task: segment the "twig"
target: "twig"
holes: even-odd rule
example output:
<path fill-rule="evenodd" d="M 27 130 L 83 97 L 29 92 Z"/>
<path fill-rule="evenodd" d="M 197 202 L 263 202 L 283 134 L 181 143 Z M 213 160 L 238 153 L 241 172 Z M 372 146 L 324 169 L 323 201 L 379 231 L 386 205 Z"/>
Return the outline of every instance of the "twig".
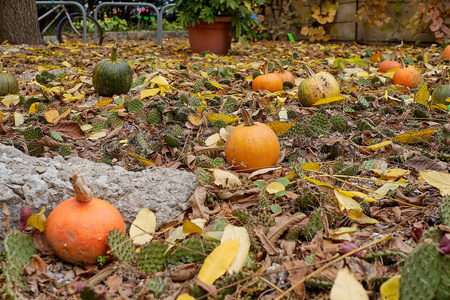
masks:
<path fill-rule="evenodd" d="M 279 300 L 286 296 L 286 295 L 299 285 L 303 283 L 310 278 L 326 269 L 332 265 L 333 264 L 340 261 L 345 258 L 354 254 L 364 249 L 372 246 L 392 238 L 392 235 L 387 235 L 387 236 L 359 248 L 351 251 L 347 253 L 328 263 L 322 267 L 313 272 L 306 276 L 288 289 L 275 299 L 275 300 Z"/>

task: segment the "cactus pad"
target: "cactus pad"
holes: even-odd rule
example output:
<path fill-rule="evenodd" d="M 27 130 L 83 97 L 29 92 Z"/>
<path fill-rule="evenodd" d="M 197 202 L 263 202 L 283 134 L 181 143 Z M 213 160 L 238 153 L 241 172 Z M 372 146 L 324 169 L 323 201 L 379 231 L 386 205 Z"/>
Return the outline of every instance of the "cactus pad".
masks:
<path fill-rule="evenodd" d="M 139 253 L 137 259 L 137 266 L 140 271 L 145 274 L 151 274 L 163 270 L 167 260 L 167 256 L 164 255 L 168 247 L 164 243 L 156 241 L 152 241 L 152 242 L 143 247 Z"/>
<path fill-rule="evenodd" d="M 440 211 L 442 223 L 447 226 L 450 226 L 450 197 L 443 197 L 440 204 Z"/>
<path fill-rule="evenodd" d="M 136 249 L 132 241 L 127 234 L 121 231 L 117 230 L 112 230 L 107 236 L 107 244 L 110 249 L 110 251 L 115 258 L 119 261 L 124 262 L 128 262 L 133 260 L 135 256 Z"/>

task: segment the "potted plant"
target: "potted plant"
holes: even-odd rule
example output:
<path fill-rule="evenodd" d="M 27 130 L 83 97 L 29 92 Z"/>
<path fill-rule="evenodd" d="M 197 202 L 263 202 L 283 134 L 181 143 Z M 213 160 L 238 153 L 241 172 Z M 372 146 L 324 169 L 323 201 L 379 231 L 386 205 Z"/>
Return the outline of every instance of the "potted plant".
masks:
<path fill-rule="evenodd" d="M 227 53 L 230 48 L 231 39 L 232 35 L 236 36 L 241 43 L 246 43 L 246 38 L 253 38 L 256 34 L 256 27 L 263 27 L 253 19 L 254 13 L 252 9 L 266 2 L 266 0 L 175 0 L 175 6 L 181 19 L 188 27 L 188 31 L 191 48 L 193 53 L 198 53 L 209 50 L 217 54 L 223 55 Z"/>

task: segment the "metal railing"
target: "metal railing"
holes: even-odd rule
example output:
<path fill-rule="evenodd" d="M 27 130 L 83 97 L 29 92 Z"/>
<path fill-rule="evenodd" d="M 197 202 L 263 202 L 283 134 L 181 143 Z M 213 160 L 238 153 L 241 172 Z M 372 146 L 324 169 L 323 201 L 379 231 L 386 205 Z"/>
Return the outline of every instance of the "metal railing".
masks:
<path fill-rule="evenodd" d="M 73 5 L 78 7 L 79 8 L 80 8 L 83 20 L 83 39 L 84 43 L 87 43 L 87 36 L 86 17 L 86 12 L 84 8 L 80 3 L 72 1 L 36 1 L 36 4 L 39 5 L 51 5 L 56 4 L 56 5 L 60 4 L 65 5 Z"/>
<path fill-rule="evenodd" d="M 98 21 L 98 13 L 100 9 L 101 8 L 105 6 L 131 6 L 148 7 L 152 8 L 155 12 L 157 17 L 156 16 L 157 24 L 157 45 L 162 45 L 163 41 L 162 42 L 163 34 L 163 26 L 162 22 L 163 18 L 163 14 L 166 10 L 168 8 L 172 6 L 174 6 L 174 4 L 168 4 L 163 7 L 159 12 L 158 8 L 154 5 L 149 3 L 139 2 L 103 2 L 96 7 L 94 11 L 94 19 Z"/>

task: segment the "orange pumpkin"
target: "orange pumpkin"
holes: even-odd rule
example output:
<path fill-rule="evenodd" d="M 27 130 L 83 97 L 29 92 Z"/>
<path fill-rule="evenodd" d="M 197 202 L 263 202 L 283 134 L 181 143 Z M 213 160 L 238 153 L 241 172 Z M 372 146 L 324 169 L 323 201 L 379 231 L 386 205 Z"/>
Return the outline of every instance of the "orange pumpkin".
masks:
<path fill-rule="evenodd" d="M 225 155 L 227 162 L 231 165 L 233 169 L 251 171 L 275 165 L 278 160 L 280 153 L 280 147 L 278 138 L 272 129 L 263 123 L 253 121 L 247 111 L 243 110 L 244 123 L 236 127 L 228 136 L 225 146 Z"/>
<path fill-rule="evenodd" d="M 381 62 L 378 67 L 378 71 L 382 73 L 386 73 L 388 71 L 393 69 L 398 68 L 400 69 L 401 67 L 400 63 L 396 61 L 389 60 L 385 60 Z"/>
<path fill-rule="evenodd" d="M 450 45 L 447 45 L 443 52 L 442 59 L 450 59 Z"/>
<path fill-rule="evenodd" d="M 273 73 L 277 75 L 283 80 L 281 81 L 285 82 L 287 81 L 293 83 L 291 84 L 295 84 L 295 78 L 293 74 L 288 71 L 285 71 L 282 64 L 279 60 L 274 60 L 278 68 L 278 71 L 276 71 Z"/>
<path fill-rule="evenodd" d="M 263 68 L 264 74 L 257 77 L 253 80 L 252 87 L 253 90 L 267 90 L 271 92 L 274 92 L 279 91 L 283 89 L 283 80 L 276 74 L 272 73 L 268 73 L 268 63 L 266 60 Z"/>
<path fill-rule="evenodd" d="M 394 84 L 397 85 L 402 85 L 406 87 L 412 88 L 416 86 L 420 83 L 421 79 L 421 75 L 419 71 L 413 67 L 405 67 L 403 60 L 401 60 L 401 69 L 397 70 L 394 74 L 393 79 Z"/>
<path fill-rule="evenodd" d="M 83 266 L 84 265 L 97 264 L 97 257 L 107 255 L 107 235 L 111 230 L 116 229 L 125 232 L 125 224 L 119 211 L 111 204 L 103 200 L 92 197 L 92 192 L 84 183 L 84 179 L 80 174 L 74 173 L 70 179 L 75 191 L 75 197 L 64 201 L 57 206 L 50 214 L 47 219 L 45 233 L 46 238 L 50 247 L 57 256 L 63 260 L 72 264 Z"/>
<path fill-rule="evenodd" d="M 402 44 L 395 46 L 391 54 L 391 56 L 389 60 L 385 60 L 380 63 L 378 67 L 378 71 L 382 73 L 385 73 L 390 70 L 397 68 L 401 68 L 401 64 L 400 63 L 396 61 L 396 59 L 398 48 L 402 46 L 403 44 L 402 42 Z"/>

